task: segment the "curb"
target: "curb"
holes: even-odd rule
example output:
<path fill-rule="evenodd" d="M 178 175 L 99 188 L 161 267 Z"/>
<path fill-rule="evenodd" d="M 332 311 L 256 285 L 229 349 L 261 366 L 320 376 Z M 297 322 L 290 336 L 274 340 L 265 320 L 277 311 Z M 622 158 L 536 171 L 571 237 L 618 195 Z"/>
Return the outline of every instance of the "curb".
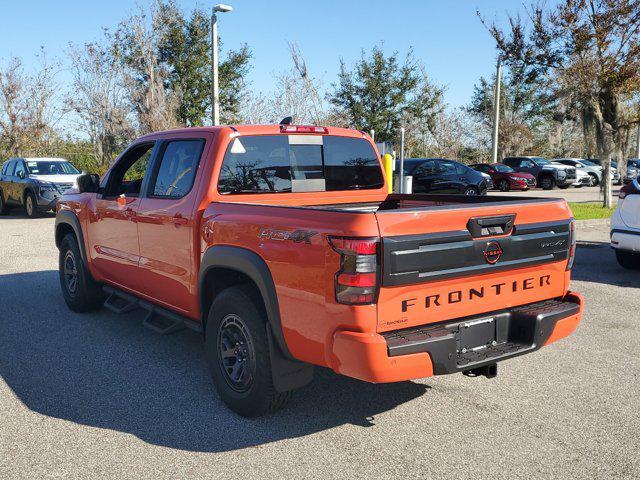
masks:
<path fill-rule="evenodd" d="M 610 226 L 610 218 L 600 218 L 602 219 L 597 219 L 579 220 L 575 221 L 576 229 L 581 230 L 587 229 L 600 226 Z"/>

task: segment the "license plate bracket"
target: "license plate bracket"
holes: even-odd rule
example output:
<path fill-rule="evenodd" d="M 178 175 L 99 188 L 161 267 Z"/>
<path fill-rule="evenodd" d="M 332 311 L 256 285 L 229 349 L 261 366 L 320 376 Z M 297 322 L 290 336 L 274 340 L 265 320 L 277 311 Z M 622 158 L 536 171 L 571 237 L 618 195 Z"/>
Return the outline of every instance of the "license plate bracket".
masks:
<path fill-rule="evenodd" d="M 496 342 L 496 322 L 494 318 L 488 318 L 484 319 L 460 323 L 458 331 L 458 352 L 463 352 L 471 350 L 480 349 L 492 344 Z"/>

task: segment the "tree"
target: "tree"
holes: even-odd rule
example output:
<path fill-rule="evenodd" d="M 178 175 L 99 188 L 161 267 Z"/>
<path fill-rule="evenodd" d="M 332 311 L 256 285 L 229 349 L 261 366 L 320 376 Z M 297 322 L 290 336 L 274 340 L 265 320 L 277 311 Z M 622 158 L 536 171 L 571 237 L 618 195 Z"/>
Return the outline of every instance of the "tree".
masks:
<path fill-rule="evenodd" d="M 508 62 L 522 66 L 532 78 L 556 76 L 557 85 L 565 88 L 557 93 L 572 96 L 571 101 L 581 106 L 584 121 L 593 127 L 598 153 L 605 163 L 604 172 L 608 178 L 610 159 L 614 156 L 618 157 L 620 170 L 625 173 L 626 161 L 623 154 L 623 139 L 625 130 L 632 124 L 638 122 L 638 118 L 624 120 L 621 115 L 621 103 L 625 95 L 632 95 L 640 90 L 640 0 L 562 0 L 557 6 L 551 7 L 535 4 L 530 7 L 527 23 L 519 17 L 509 17 L 510 31 L 504 32 L 494 24 L 488 27 L 497 44 L 498 48 L 506 57 Z M 605 183 L 605 206 L 611 206 L 610 180 Z"/>
<path fill-rule="evenodd" d="M 147 13 L 141 10 L 136 14 L 121 22 L 117 30 L 114 45 L 116 55 L 121 61 L 126 86 L 129 91 L 132 110 L 136 111 L 140 133 L 146 133 L 169 129 L 180 125 L 176 114 L 182 92 L 165 88 L 169 75 L 169 71 L 158 55 L 163 27 L 163 19 L 159 14 L 159 6 L 155 5 L 151 12 L 149 23 Z"/>
<path fill-rule="evenodd" d="M 10 155 L 24 154 L 28 151 L 37 151 L 55 136 L 54 127 L 59 120 L 62 114 L 55 98 L 60 87 L 57 82 L 58 64 L 49 60 L 43 48 L 37 57 L 38 61 L 35 71 L 31 74 L 25 72 L 20 59 L 12 58 L 7 64 L 5 68 L 0 68 L 0 148 Z"/>
<path fill-rule="evenodd" d="M 375 130 L 377 141 L 395 141 L 404 122 L 409 119 L 420 119 L 427 128 L 433 117 L 442 107 L 442 89 L 431 84 L 418 63 L 413 58 L 411 50 L 401 64 L 397 51 L 386 57 L 380 46 L 375 46 L 368 58 L 364 52 L 352 71 L 348 69 L 344 61 L 340 60 L 339 82 L 333 85 L 334 91 L 329 100 L 339 112 L 344 112 L 353 127 L 366 131 Z"/>
<path fill-rule="evenodd" d="M 81 132 L 87 136 L 92 146 L 98 172 L 105 171 L 116 156 L 135 135 L 130 116 L 130 106 L 128 98 L 128 91 L 125 85 L 122 64 L 112 48 L 113 39 L 106 31 L 102 42 L 89 43 L 82 46 L 71 45 L 68 54 L 70 60 L 72 81 L 71 90 L 67 95 L 65 101 L 66 109 L 74 114 L 73 119 Z"/>
<path fill-rule="evenodd" d="M 161 103 L 156 108 L 164 108 L 165 117 L 151 119 L 141 122 L 149 129 L 152 124 L 176 124 L 190 126 L 200 126 L 208 123 L 210 118 L 212 85 L 211 62 L 210 18 L 205 10 L 195 9 L 188 18 L 183 11 L 178 8 L 173 0 L 157 0 L 150 12 L 141 11 L 121 24 L 119 38 L 124 60 L 131 73 L 134 102 L 142 117 L 149 118 L 152 112 L 146 107 L 151 103 Z M 219 67 L 221 119 L 225 122 L 237 121 L 241 98 L 246 87 L 245 79 L 252 54 L 248 46 L 244 45 L 238 49 L 229 51 Z"/>

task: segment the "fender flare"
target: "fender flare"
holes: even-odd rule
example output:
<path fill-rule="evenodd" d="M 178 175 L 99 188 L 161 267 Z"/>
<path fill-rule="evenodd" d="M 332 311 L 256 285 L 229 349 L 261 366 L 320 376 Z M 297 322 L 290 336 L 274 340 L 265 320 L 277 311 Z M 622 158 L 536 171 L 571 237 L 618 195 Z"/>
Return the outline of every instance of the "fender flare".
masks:
<path fill-rule="evenodd" d="M 58 233 L 60 225 L 67 225 L 72 228 L 76 236 L 79 246 L 83 262 L 87 265 L 87 258 L 83 233 L 79 220 L 76 215 L 76 214 L 68 210 L 62 210 L 57 213 L 55 223 L 55 237 L 56 247 L 60 247 L 61 238 Z"/>
<path fill-rule="evenodd" d="M 261 294 L 267 315 L 267 319 L 274 338 L 277 344 L 286 358 L 295 360 L 287 347 L 282 328 L 279 306 L 275 285 L 270 271 L 264 260 L 257 254 L 250 250 L 238 247 L 218 245 L 210 247 L 206 250 L 202 258 L 198 282 L 198 291 L 200 311 L 205 312 L 209 306 L 205 305 L 204 284 L 208 272 L 214 268 L 223 268 L 237 271 L 249 277 L 257 286 Z"/>

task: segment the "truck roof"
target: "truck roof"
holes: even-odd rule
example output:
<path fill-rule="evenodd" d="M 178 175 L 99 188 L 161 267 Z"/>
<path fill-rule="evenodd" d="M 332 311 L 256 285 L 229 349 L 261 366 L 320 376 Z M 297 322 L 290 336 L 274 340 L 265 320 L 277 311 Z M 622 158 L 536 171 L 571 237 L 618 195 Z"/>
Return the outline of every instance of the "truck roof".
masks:
<path fill-rule="evenodd" d="M 241 135 L 273 135 L 282 133 L 280 124 L 271 124 L 269 125 L 233 125 L 215 126 L 193 127 L 169 130 L 160 132 L 155 132 L 147 135 L 141 138 L 154 137 L 160 135 L 202 132 L 214 133 L 227 130 L 235 131 Z M 352 137 L 357 137 L 368 136 L 366 133 L 353 129 L 337 127 L 324 127 L 327 131 L 326 135 L 330 135 Z M 295 127 L 299 125 L 291 125 Z"/>

